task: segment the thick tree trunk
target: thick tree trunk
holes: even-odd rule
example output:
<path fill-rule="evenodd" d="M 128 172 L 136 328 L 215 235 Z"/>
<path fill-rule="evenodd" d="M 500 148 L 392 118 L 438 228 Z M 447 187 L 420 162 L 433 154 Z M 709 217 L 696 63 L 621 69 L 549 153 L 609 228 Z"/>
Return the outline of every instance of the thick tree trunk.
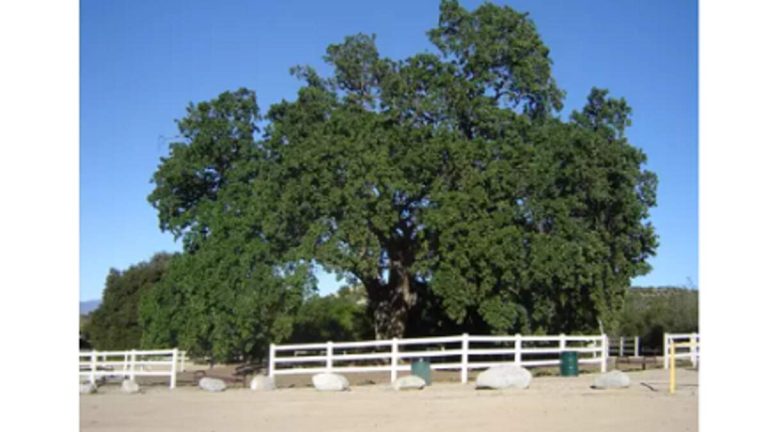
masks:
<path fill-rule="evenodd" d="M 402 338 L 405 333 L 409 314 L 413 309 L 416 302 L 416 294 L 412 280 L 406 268 L 395 260 L 391 266 L 387 283 L 383 284 L 378 281 L 370 281 L 365 284 L 368 295 L 370 312 L 374 319 L 374 328 L 376 339 L 387 339 L 395 337 Z"/>

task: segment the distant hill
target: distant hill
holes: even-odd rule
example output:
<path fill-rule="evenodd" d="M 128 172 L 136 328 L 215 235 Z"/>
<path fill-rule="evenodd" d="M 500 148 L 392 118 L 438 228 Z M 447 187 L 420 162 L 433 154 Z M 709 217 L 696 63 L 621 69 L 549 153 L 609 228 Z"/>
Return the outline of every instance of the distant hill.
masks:
<path fill-rule="evenodd" d="M 81 301 L 79 305 L 80 315 L 86 315 L 88 314 L 100 306 L 102 300 L 91 300 L 87 301 Z"/>

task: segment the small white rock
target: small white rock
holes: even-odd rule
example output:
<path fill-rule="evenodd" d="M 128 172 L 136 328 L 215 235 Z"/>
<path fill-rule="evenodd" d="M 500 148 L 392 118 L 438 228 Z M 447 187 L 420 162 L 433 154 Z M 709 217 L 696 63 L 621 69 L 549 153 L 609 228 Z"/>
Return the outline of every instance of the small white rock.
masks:
<path fill-rule="evenodd" d="M 199 382 L 199 387 L 204 390 L 211 392 L 219 392 L 223 391 L 227 388 L 226 384 L 223 380 L 215 378 L 207 377 L 203 377 Z"/>
<path fill-rule="evenodd" d="M 92 394 L 97 392 L 97 385 L 89 383 L 81 383 L 80 386 L 80 394 Z"/>
<path fill-rule="evenodd" d="M 498 365 L 490 368 L 480 373 L 476 380 L 476 388 L 481 389 L 487 388 L 494 389 L 501 389 L 512 388 L 523 389 L 528 388 L 532 379 L 531 373 L 525 368 L 515 365 Z"/>
<path fill-rule="evenodd" d="M 630 386 L 631 380 L 627 374 L 618 370 L 614 370 L 609 372 L 601 374 L 594 379 L 592 388 L 600 389 L 626 388 Z"/>
<path fill-rule="evenodd" d="M 321 373 L 313 376 L 312 379 L 313 384 L 316 389 L 322 391 L 343 391 L 349 389 L 349 381 L 343 376 L 338 374 L 328 373 Z"/>
<path fill-rule="evenodd" d="M 253 377 L 250 383 L 251 390 L 256 391 L 270 391 L 275 389 L 276 387 L 275 383 L 272 377 L 267 376 L 263 375 L 257 375 Z"/>
<path fill-rule="evenodd" d="M 425 380 L 418 376 L 410 375 L 399 378 L 392 383 L 393 388 L 398 391 L 403 390 L 419 390 L 423 389 L 426 385 Z"/>
<path fill-rule="evenodd" d="M 121 387 L 122 392 L 130 394 L 140 393 L 141 389 L 139 385 L 136 381 L 127 379 L 129 380 L 123 380 Z"/>

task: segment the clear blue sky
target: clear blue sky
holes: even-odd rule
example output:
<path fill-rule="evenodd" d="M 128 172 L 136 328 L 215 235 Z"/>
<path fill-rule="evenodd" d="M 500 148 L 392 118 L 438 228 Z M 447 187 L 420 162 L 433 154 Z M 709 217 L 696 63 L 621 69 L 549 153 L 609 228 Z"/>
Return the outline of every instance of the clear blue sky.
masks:
<path fill-rule="evenodd" d="M 170 235 L 159 231 L 156 214 L 145 198 L 153 188 L 149 180 L 175 131 L 174 119 L 181 118 L 188 103 L 210 99 L 221 92 L 243 86 L 256 90 L 262 110 L 283 98 L 293 99 L 299 84 L 287 71 L 294 64 L 309 64 L 327 73 L 322 59 L 326 46 L 356 32 L 375 33 L 381 54 L 398 59 L 432 48 L 424 33 L 437 24 L 439 0 L 351 1 L 173 1 L 81 0 L 80 189 L 80 299 L 99 299 L 110 267 L 121 269 L 151 257 L 154 252 L 180 250 Z M 696 1 L 631 0 L 496 1 L 530 13 L 554 59 L 554 76 L 567 95 L 563 116 L 582 106 L 591 86 L 607 87 L 614 96 L 625 97 L 633 108 L 633 125 L 627 133 L 633 144 L 642 148 L 649 157 L 648 167 L 659 175 L 658 206 L 651 212 L 661 243 L 650 274 L 634 281 L 635 285 L 671 285 L 698 284 L 698 7 Z M 323 276 L 320 280 L 321 293 L 334 289 L 334 278 Z M 480 1 L 461 1 L 466 8 L 473 9 Z"/>

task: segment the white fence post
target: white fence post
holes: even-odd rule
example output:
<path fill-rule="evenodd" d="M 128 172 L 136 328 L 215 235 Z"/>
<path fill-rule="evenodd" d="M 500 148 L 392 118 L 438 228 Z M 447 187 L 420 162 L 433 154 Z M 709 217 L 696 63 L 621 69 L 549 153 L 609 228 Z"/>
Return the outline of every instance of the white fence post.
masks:
<path fill-rule="evenodd" d="M 172 354 L 171 374 L 170 381 L 170 388 L 175 390 L 176 384 L 177 365 L 178 361 L 178 348 L 174 348 Z"/>
<path fill-rule="evenodd" d="M 130 380 L 134 381 L 135 379 L 136 356 L 136 354 L 135 350 L 131 350 L 130 363 Z"/>
<path fill-rule="evenodd" d="M 619 350 L 618 357 L 624 357 L 624 350 L 625 338 L 624 336 L 620 336 L 619 341 Z"/>
<path fill-rule="evenodd" d="M 669 369 L 669 358 L 668 333 L 664 333 L 663 349 L 664 353 L 664 369 Z"/>
<path fill-rule="evenodd" d="M 559 350 L 561 354 L 566 348 L 566 341 L 565 334 L 561 333 L 559 336 Z"/>
<path fill-rule="evenodd" d="M 129 360 L 129 356 L 127 352 L 125 354 L 124 352 L 123 371 L 123 379 L 127 378 L 128 376 Z"/>
<path fill-rule="evenodd" d="M 327 373 L 331 373 L 332 372 L 333 364 L 333 342 L 331 341 L 327 341 L 326 346 L 326 369 Z"/>
<path fill-rule="evenodd" d="M 601 368 L 601 372 L 603 373 L 607 372 L 607 364 L 609 353 L 609 347 L 608 345 L 609 341 L 607 335 L 603 333 L 601 340 L 602 349 Z"/>
<path fill-rule="evenodd" d="M 392 338 L 391 357 L 391 370 L 390 372 L 391 382 L 394 382 L 397 378 L 398 354 L 399 356 L 398 343 L 398 338 Z"/>
<path fill-rule="evenodd" d="M 269 373 L 268 371 L 269 376 L 274 378 L 275 362 L 275 355 L 276 351 L 274 342 L 270 344 L 269 359 Z"/>
<path fill-rule="evenodd" d="M 639 336 L 635 336 L 634 339 L 634 357 L 639 357 L 639 352 L 640 352 L 639 348 L 640 344 L 640 340 Z"/>
<path fill-rule="evenodd" d="M 519 333 L 515 335 L 515 364 L 519 366 L 521 365 L 522 361 L 522 337 Z"/>
<path fill-rule="evenodd" d="M 696 351 L 697 367 L 698 369 L 698 363 L 700 355 L 700 334 L 698 333 L 696 333 Z"/>
<path fill-rule="evenodd" d="M 696 339 L 696 333 L 691 333 L 689 342 L 690 346 L 689 350 L 690 354 L 691 363 L 694 368 L 697 366 L 698 346 L 698 342 Z"/>
<path fill-rule="evenodd" d="M 468 367 L 469 345 L 469 335 L 465 332 L 462 336 L 462 348 L 461 361 L 462 365 L 461 372 L 461 382 L 465 385 L 468 381 Z"/>
<path fill-rule="evenodd" d="M 91 384 L 95 384 L 95 380 L 96 364 L 96 351 L 92 350 L 91 354 L 90 369 L 90 382 Z"/>

